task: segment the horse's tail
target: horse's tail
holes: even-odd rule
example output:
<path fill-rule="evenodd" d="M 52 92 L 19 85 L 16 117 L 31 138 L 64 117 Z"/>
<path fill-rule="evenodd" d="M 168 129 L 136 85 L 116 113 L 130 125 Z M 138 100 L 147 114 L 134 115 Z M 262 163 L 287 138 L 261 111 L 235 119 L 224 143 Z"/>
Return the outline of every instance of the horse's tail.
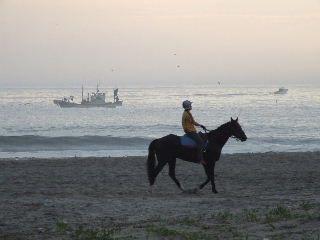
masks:
<path fill-rule="evenodd" d="M 148 150 L 147 168 L 148 178 L 150 185 L 150 186 L 154 184 L 155 180 L 154 174 L 156 158 L 155 157 L 155 145 L 157 141 L 158 140 L 153 140 L 150 144 Z"/>

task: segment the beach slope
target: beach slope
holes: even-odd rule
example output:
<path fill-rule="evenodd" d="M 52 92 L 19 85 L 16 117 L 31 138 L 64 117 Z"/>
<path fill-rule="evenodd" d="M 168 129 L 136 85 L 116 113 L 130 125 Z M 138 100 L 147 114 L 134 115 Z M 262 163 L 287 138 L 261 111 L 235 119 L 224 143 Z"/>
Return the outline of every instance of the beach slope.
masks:
<path fill-rule="evenodd" d="M 0 239 L 94 239 L 98 236 L 103 236 L 107 239 L 160 239 L 287 239 L 317 239 L 320 235 L 320 152 L 300 152 L 298 153 L 279 153 L 239 154 L 223 155 L 216 166 L 216 184 L 219 194 L 213 194 L 209 185 L 197 193 L 182 193 L 168 176 L 167 166 L 159 175 L 152 193 L 148 192 L 148 185 L 146 173 L 146 157 L 100 158 L 36 159 L 1 159 L 0 164 Z M 185 162 L 178 160 L 176 169 L 178 178 L 186 189 L 193 189 L 206 178 L 200 165 Z"/>

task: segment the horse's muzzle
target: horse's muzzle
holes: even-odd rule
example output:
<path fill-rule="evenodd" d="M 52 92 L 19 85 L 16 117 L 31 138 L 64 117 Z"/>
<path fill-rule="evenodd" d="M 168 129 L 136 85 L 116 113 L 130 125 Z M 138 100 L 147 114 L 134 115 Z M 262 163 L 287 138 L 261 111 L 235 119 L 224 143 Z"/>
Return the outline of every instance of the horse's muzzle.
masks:
<path fill-rule="evenodd" d="M 247 140 L 247 136 L 243 136 L 245 137 L 240 138 L 241 142 L 243 142 Z"/>

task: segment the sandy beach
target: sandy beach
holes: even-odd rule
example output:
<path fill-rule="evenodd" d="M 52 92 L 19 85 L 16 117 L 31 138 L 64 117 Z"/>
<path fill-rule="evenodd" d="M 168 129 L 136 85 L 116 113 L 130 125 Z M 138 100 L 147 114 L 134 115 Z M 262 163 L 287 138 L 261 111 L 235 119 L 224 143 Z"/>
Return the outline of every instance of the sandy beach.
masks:
<path fill-rule="evenodd" d="M 145 167 L 146 157 L 96 158 L 41 159 L 1 159 L 0 164 L 0 239 L 319 239 L 320 233 L 320 152 L 278 153 L 240 154 L 223 155 L 216 167 L 216 184 L 219 194 L 212 194 L 209 185 L 197 193 L 182 193 L 168 176 L 166 167 L 157 179 L 153 192 L 149 193 Z M 177 160 L 177 176 L 186 189 L 192 189 L 206 178 L 200 165 L 185 162 Z"/>

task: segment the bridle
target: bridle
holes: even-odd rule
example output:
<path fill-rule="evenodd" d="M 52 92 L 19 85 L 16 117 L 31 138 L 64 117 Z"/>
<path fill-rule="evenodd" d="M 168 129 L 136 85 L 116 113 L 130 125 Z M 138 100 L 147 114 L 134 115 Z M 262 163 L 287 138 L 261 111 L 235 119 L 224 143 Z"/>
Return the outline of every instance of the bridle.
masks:
<path fill-rule="evenodd" d="M 236 141 L 240 141 L 241 140 L 237 137 L 233 135 L 231 136 L 230 137 L 230 138 L 234 138 Z"/>

